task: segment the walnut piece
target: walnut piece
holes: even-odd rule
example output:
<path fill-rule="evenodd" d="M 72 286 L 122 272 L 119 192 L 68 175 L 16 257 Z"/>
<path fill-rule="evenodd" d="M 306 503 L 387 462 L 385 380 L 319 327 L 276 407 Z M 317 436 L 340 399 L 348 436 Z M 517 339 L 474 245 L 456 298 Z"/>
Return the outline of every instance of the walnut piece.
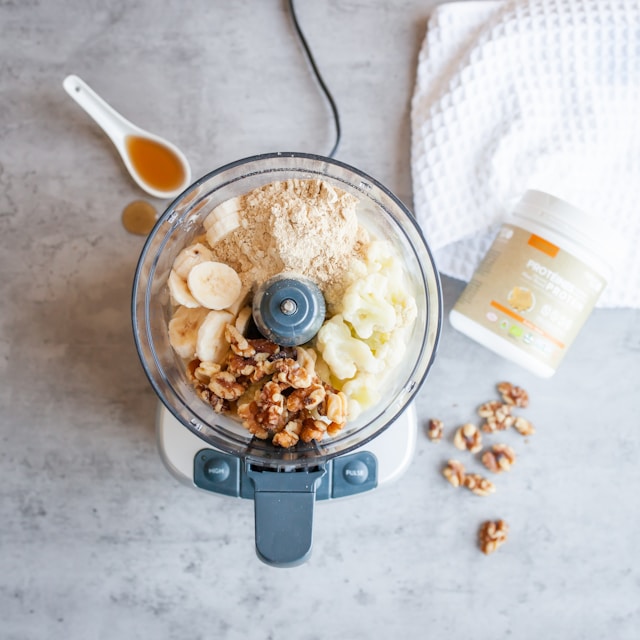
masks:
<path fill-rule="evenodd" d="M 513 426 L 521 435 L 525 436 L 529 436 L 535 434 L 535 429 L 531 423 L 531 422 L 524 418 L 519 416 L 514 420 Z"/>
<path fill-rule="evenodd" d="M 245 358 L 250 358 L 256 354 L 256 349 L 233 324 L 227 324 L 225 328 L 225 338 L 234 353 Z"/>
<path fill-rule="evenodd" d="M 478 415 L 486 420 L 482 426 L 482 431 L 489 433 L 504 430 L 513 425 L 515 418 L 511 413 L 511 405 L 497 401 L 490 401 L 485 403 L 478 408 Z"/>
<path fill-rule="evenodd" d="M 305 418 L 302 424 L 302 428 L 300 434 L 300 438 L 307 444 L 313 440 L 319 441 L 323 438 L 327 430 L 327 424 L 320 420 L 315 420 L 312 418 Z"/>
<path fill-rule="evenodd" d="M 431 441 L 436 443 L 441 441 L 443 434 L 444 426 L 442 421 L 438 419 L 430 419 L 428 426 L 428 436 Z"/>
<path fill-rule="evenodd" d="M 237 400 L 244 392 L 246 388 L 245 386 L 237 382 L 235 377 L 227 371 L 221 371 L 212 375 L 208 387 L 216 396 L 225 400 L 232 401 Z"/>
<path fill-rule="evenodd" d="M 523 408 L 527 407 L 529 403 L 529 397 L 526 390 L 509 382 L 502 382 L 497 385 L 497 389 L 505 403 L 511 405 Z"/>
<path fill-rule="evenodd" d="M 454 439 L 454 446 L 461 450 L 467 450 L 473 453 L 479 452 L 482 448 L 482 437 L 478 428 L 471 423 L 466 423 L 457 430 Z"/>
<path fill-rule="evenodd" d="M 455 487 L 463 486 L 465 479 L 465 469 L 462 463 L 456 460 L 450 459 L 443 470 L 443 474 L 448 481 Z"/>
<path fill-rule="evenodd" d="M 327 391 L 326 395 L 324 415 L 333 423 L 340 425 L 346 423 L 348 408 L 348 401 L 346 395 L 342 392 Z"/>
<path fill-rule="evenodd" d="M 314 383 L 306 388 L 296 389 L 287 397 L 286 406 L 288 411 L 292 413 L 297 413 L 306 409 L 309 411 L 319 406 L 325 400 L 326 392 L 324 386 L 320 383 Z"/>
<path fill-rule="evenodd" d="M 280 382 L 288 385 L 296 389 L 309 387 L 312 383 L 315 376 L 314 373 L 310 373 L 295 360 L 291 358 L 283 358 L 275 361 L 274 372 L 274 379 Z"/>
<path fill-rule="evenodd" d="M 205 384 L 209 384 L 211 377 L 221 371 L 221 366 L 216 363 L 208 361 L 201 361 L 192 373 L 195 379 Z"/>
<path fill-rule="evenodd" d="M 273 444 L 285 448 L 293 447 L 299 441 L 299 437 L 302 429 L 302 422 L 298 420 L 293 420 L 288 422 L 284 429 L 278 432 L 273 436 L 272 441 Z"/>
<path fill-rule="evenodd" d="M 467 474 L 464 478 L 464 486 L 474 493 L 475 495 L 486 496 L 495 492 L 496 488 L 492 482 L 478 474 Z"/>
<path fill-rule="evenodd" d="M 199 385 L 195 387 L 196 393 L 203 401 L 211 405 L 214 411 L 218 413 L 225 413 L 229 408 L 229 403 L 225 400 L 215 394 L 208 388 L 203 385 Z"/>
<path fill-rule="evenodd" d="M 481 551 L 487 555 L 497 550 L 500 546 L 506 542 L 509 529 L 508 525 L 504 520 L 500 519 L 496 521 L 487 521 L 482 524 L 479 530 L 479 543 Z"/>
<path fill-rule="evenodd" d="M 506 444 L 495 444 L 483 454 L 481 459 L 483 464 L 491 471 L 495 473 L 508 472 L 516 460 L 516 456 L 514 450 Z"/>

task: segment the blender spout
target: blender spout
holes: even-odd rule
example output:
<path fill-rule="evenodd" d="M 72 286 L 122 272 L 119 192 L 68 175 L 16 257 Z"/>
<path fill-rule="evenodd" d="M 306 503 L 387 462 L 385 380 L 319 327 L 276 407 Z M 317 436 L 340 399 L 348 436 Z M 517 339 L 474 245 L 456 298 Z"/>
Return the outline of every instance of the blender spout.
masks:
<path fill-rule="evenodd" d="M 292 567 L 304 563 L 311 554 L 313 534 L 313 514 L 315 503 L 317 485 L 326 472 L 325 466 L 321 466 L 312 470 L 304 469 L 295 471 L 283 472 L 257 468 L 249 464 L 247 472 L 255 487 L 254 505 L 256 553 L 263 562 L 273 567 Z"/>

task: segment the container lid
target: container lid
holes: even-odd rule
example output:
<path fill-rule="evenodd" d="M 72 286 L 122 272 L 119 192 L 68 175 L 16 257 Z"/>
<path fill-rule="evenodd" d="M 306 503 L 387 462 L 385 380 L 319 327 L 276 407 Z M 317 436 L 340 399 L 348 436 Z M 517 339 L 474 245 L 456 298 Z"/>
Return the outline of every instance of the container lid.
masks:
<path fill-rule="evenodd" d="M 525 217 L 554 231 L 565 236 L 569 240 L 589 251 L 606 263 L 611 269 L 615 269 L 619 261 L 619 249 L 621 241 L 619 234 L 612 229 L 609 224 L 594 215 L 552 194 L 538 190 L 527 190 L 515 208 L 514 215 Z"/>

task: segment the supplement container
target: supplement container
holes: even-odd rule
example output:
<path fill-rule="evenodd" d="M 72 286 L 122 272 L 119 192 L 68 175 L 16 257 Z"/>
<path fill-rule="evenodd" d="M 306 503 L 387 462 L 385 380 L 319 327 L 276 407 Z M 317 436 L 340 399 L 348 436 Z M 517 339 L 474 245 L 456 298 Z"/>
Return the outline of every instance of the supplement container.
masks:
<path fill-rule="evenodd" d="M 611 275 L 615 245 L 601 222 L 566 202 L 542 191 L 527 191 L 517 206 L 511 219 L 502 226 L 490 249 L 450 313 L 450 320 L 453 327 L 495 352 L 542 377 L 552 376 L 592 310 Z"/>

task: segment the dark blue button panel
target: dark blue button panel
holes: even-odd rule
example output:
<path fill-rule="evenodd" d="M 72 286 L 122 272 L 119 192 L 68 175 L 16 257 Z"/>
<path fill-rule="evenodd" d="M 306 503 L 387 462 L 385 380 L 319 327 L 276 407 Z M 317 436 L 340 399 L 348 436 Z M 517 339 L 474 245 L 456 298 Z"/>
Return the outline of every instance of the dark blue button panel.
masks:
<path fill-rule="evenodd" d="M 377 486 L 377 459 L 371 452 L 358 452 L 353 454 L 342 456 L 326 463 L 326 472 L 316 486 L 316 500 L 322 500 L 340 498 L 369 491 Z M 239 458 L 211 449 L 202 449 L 194 458 L 194 484 L 200 488 L 216 493 L 253 500 L 255 491 L 253 483 Z"/>

